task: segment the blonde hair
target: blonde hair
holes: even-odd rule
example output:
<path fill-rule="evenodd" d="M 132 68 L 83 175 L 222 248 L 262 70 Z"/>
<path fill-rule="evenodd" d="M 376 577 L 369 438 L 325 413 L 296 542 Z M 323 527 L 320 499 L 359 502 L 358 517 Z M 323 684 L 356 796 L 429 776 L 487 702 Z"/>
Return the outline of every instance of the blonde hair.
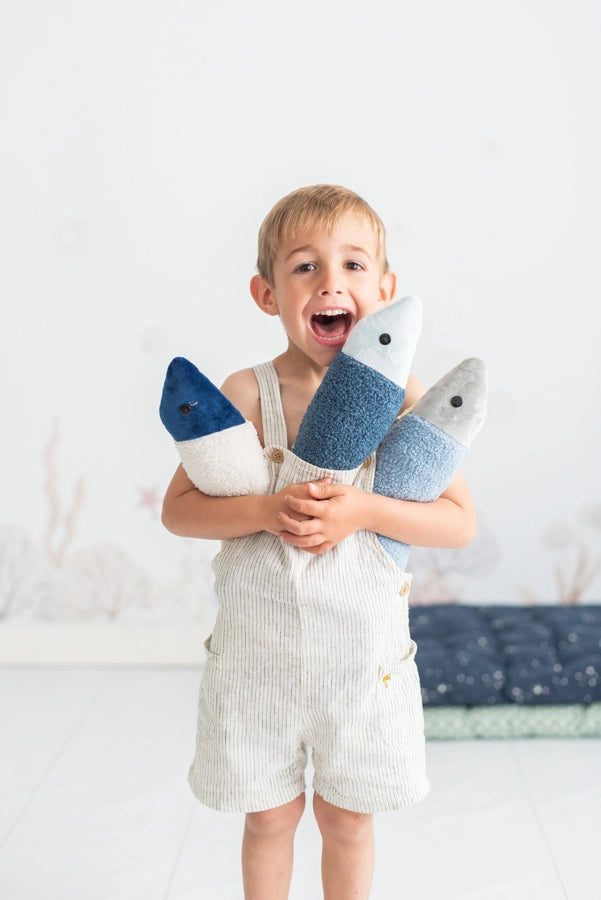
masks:
<path fill-rule="evenodd" d="M 318 225 L 330 230 L 336 226 L 344 216 L 355 213 L 364 216 L 373 229 L 376 238 L 381 274 L 389 270 L 385 244 L 385 229 L 382 221 L 365 200 L 351 190 L 337 185 L 320 184 L 301 188 L 285 196 L 273 207 L 264 220 L 259 231 L 257 270 L 272 286 L 274 261 L 279 247 L 282 243 L 306 227 Z"/>

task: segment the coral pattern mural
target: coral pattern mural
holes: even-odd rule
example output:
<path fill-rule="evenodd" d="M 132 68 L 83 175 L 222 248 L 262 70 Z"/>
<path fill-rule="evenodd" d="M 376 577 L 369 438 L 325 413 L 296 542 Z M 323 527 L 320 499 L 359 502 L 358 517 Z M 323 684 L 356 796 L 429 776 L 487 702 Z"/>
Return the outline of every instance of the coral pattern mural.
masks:
<path fill-rule="evenodd" d="M 460 551 L 447 549 L 413 547 L 411 551 L 409 562 L 414 578 L 412 582 L 411 603 L 415 605 L 450 603 L 460 602 L 467 599 L 470 579 L 479 575 L 484 577 L 494 569 L 499 560 L 499 550 L 494 533 L 486 521 L 481 515 L 478 534 L 472 544 Z"/>
<path fill-rule="evenodd" d="M 576 605 L 583 602 L 587 592 L 601 571 L 601 501 L 584 506 L 575 522 L 555 523 L 545 529 L 542 536 L 542 544 L 552 555 L 553 576 L 557 592 L 557 603 L 564 605 Z M 536 591 L 523 590 L 525 601 L 532 603 L 540 602 Z"/>
<path fill-rule="evenodd" d="M 210 566 L 210 559 L 215 545 L 211 542 L 181 540 L 173 578 L 166 582 L 157 581 L 125 548 L 106 540 L 87 546 L 78 546 L 79 523 L 89 500 L 84 476 L 77 476 L 72 492 L 61 491 L 60 466 L 61 429 L 57 418 L 42 453 L 43 487 L 46 514 L 42 541 L 38 545 L 22 526 L 0 525 L 0 621 L 132 621 L 207 619 L 214 607 Z M 159 530 L 162 494 L 158 486 L 135 489 L 139 499 L 134 509 L 150 515 L 154 526 Z"/>
<path fill-rule="evenodd" d="M 357 66 L 357 17 L 320 7 L 320 29 L 300 22 L 298 43 L 282 40 L 282 19 L 264 4 L 238 5 L 235 29 L 229 5 L 143 3 L 50 4 L 36 1 L 5 5 L 0 30 L 0 61 L 7 89 L 0 93 L 1 148 L 0 207 L 0 380 L 3 416 L 0 479 L 0 617 L 3 622 L 200 622 L 214 613 L 211 566 L 218 545 L 170 536 L 160 523 L 161 498 L 179 459 L 157 415 L 166 366 L 174 356 L 186 356 L 219 385 L 229 373 L 277 356 L 284 346 L 281 324 L 258 311 L 249 295 L 259 223 L 278 199 L 298 186 L 326 182 L 348 185 L 366 198 L 387 225 L 387 256 L 398 277 L 397 297 L 416 293 L 423 301 L 424 322 L 412 371 L 427 388 L 466 356 L 482 357 L 489 371 L 489 412 L 463 467 L 479 512 L 480 532 L 473 545 L 459 551 L 413 548 L 409 564 L 414 573 L 412 602 L 584 605 L 601 599 L 601 453 L 599 356 L 601 269 L 598 265 L 601 113 L 598 5 L 545 2 L 505 5 L 497 16 L 487 4 L 379 4 L 361 19 L 361 64 Z M 262 132 L 260 111 L 277 110 L 277 136 Z M 329 101 L 300 111 L 295 98 L 325 93 Z M 332 68 L 330 34 L 341 51 Z M 306 66 L 306 37 L 311 43 L 314 65 Z M 256 54 L 257 41 L 271 52 Z"/>

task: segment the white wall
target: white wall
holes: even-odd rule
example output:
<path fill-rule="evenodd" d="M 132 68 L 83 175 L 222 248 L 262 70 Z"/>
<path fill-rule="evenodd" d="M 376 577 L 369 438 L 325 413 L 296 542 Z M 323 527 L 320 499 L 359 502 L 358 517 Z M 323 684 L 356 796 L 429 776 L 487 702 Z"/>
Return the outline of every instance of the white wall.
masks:
<path fill-rule="evenodd" d="M 257 311 L 248 294 L 258 226 L 273 202 L 297 186 L 323 181 L 342 183 L 365 195 L 389 228 L 389 255 L 402 293 L 419 293 L 425 304 L 425 323 L 413 371 L 428 385 L 468 354 L 485 357 L 490 369 L 490 415 L 465 467 L 481 515 L 479 542 L 457 554 L 415 551 L 416 601 L 446 597 L 489 602 L 558 601 L 557 563 L 581 602 L 600 598 L 599 573 L 583 586 L 600 554 L 601 510 L 599 400 L 600 201 L 599 6 L 591 0 L 488 3 L 462 0 L 307 2 L 303 4 L 129 0 L 96 2 L 22 0 L 1 13 L 0 265 L 3 450 L 0 519 L 0 596 L 6 621 L 116 618 L 184 621 L 213 611 L 208 565 L 213 545 L 174 538 L 159 526 L 160 497 L 178 460 L 156 413 L 165 367 L 173 355 L 186 355 L 218 383 L 228 372 L 278 354 L 283 343 L 280 326 Z"/>

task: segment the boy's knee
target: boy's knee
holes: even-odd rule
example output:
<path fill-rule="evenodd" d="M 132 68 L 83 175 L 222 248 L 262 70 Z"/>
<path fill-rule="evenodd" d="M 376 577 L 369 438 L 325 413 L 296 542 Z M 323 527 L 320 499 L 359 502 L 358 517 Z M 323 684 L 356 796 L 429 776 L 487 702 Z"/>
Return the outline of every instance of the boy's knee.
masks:
<path fill-rule="evenodd" d="M 338 807 L 329 803 L 316 793 L 313 802 L 315 815 L 322 837 L 345 843 L 351 843 L 360 842 L 371 836 L 373 827 L 373 815 L 358 813 Z"/>
<path fill-rule="evenodd" d="M 299 822 L 305 807 L 305 794 L 302 793 L 290 803 L 270 809 L 258 812 L 246 814 L 246 829 L 252 833 L 263 838 L 276 837 L 295 830 Z"/>

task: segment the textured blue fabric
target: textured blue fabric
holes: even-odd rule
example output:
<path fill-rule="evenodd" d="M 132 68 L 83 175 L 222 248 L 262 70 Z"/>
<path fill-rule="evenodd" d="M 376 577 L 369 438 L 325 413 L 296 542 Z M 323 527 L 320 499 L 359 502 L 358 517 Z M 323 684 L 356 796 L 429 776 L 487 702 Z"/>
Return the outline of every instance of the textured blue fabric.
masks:
<path fill-rule="evenodd" d="M 223 395 L 219 389 L 190 362 L 182 357 L 176 357 L 170 364 L 167 371 L 160 404 L 159 414 L 163 424 L 175 441 L 179 442 L 198 438 L 244 423 L 244 418 L 232 403 Z"/>
<path fill-rule="evenodd" d="M 454 604 L 427 606 L 411 609 L 411 633 L 420 648 L 416 658 L 422 689 L 424 706 L 460 705 L 475 706 L 495 704 L 543 704 L 592 703 L 601 701 L 601 606 L 564 607 L 552 606 L 519 607 L 515 606 L 471 606 Z"/>
<path fill-rule="evenodd" d="M 395 423 L 378 448 L 376 470 L 373 489 L 376 493 L 404 500 L 431 501 L 439 497 L 452 480 L 466 452 L 466 448 L 437 427 L 419 416 L 409 413 Z M 406 568 L 410 547 L 384 536 L 378 535 L 379 541 L 402 571 Z"/>
<path fill-rule="evenodd" d="M 300 459 L 322 468 L 337 470 L 349 470 L 358 467 L 375 449 L 388 431 L 404 401 L 405 391 L 391 380 L 340 350 L 328 369 L 301 423 L 293 451 Z"/>

